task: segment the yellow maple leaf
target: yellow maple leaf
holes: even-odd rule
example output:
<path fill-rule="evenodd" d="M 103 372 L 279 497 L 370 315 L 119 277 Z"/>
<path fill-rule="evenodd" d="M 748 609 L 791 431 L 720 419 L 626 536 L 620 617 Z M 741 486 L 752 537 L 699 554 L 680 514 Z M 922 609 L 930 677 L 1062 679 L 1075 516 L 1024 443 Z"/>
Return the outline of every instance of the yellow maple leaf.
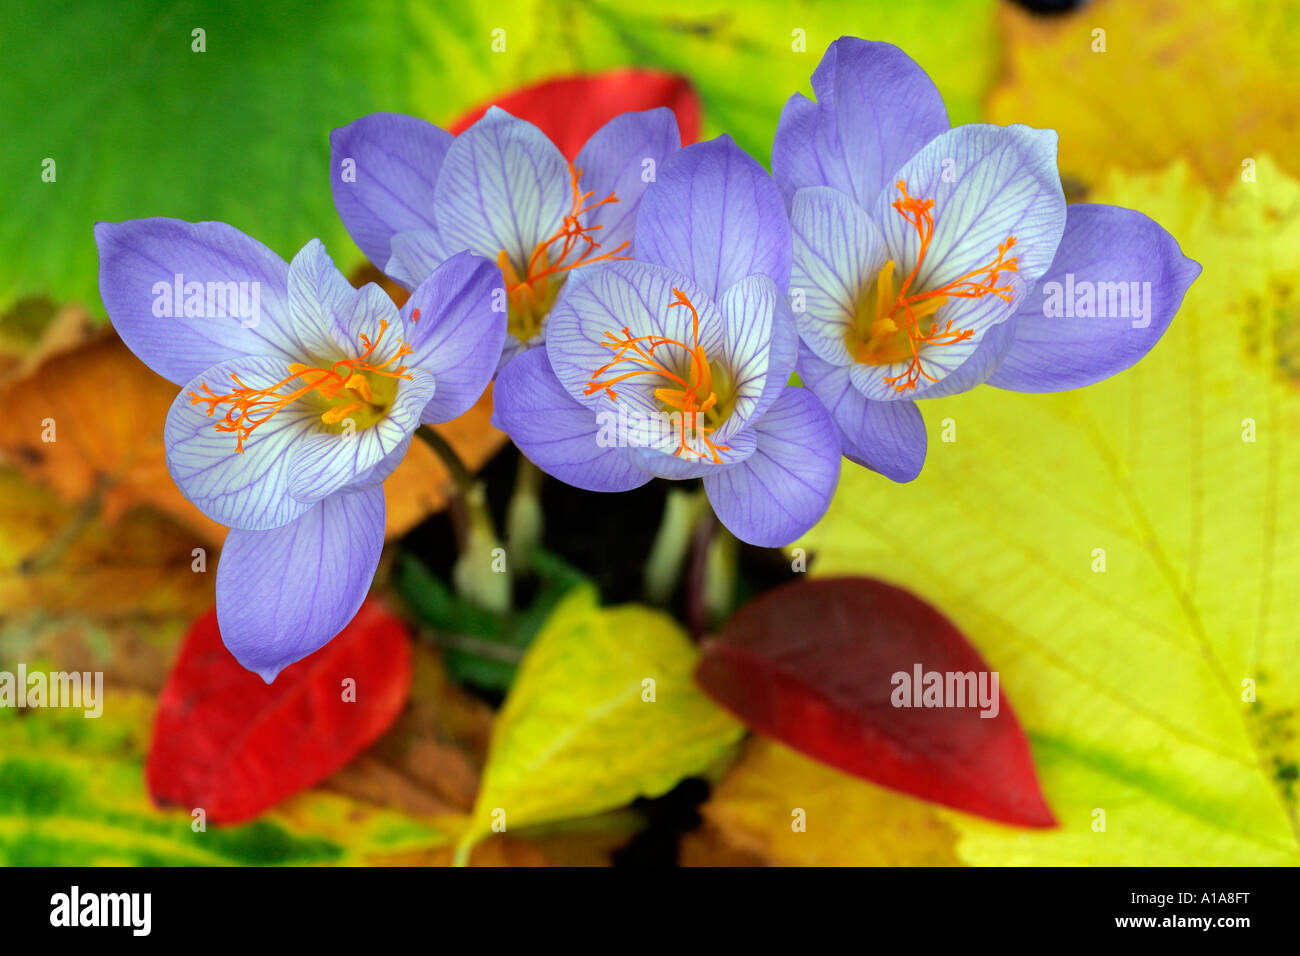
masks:
<path fill-rule="evenodd" d="M 900 487 L 862 469 L 847 468 L 828 516 L 802 543 L 818 552 L 817 573 L 870 573 L 907 587 L 949 614 L 996 670 L 1030 738 L 1039 774 L 1061 830 L 1029 833 L 950 813 L 962 836 L 958 852 L 971 863 L 1174 864 L 1300 864 L 1297 786 L 1300 666 L 1294 599 L 1300 584 L 1300 185 L 1262 156 L 1258 176 L 1218 198 L 1182 162 L 1158 174 L 1111 174 L 1094 198 L 1139 209 L 1163 224 L 1205 269 L 1161 343 L 1134 368 L 1094 387 L 1052 395 L 1017 394 L 984 387 L 963 395 L 921 403 L 933 437 L 947 419 L 952 441 L 932 442 L 923 475 Z"/>

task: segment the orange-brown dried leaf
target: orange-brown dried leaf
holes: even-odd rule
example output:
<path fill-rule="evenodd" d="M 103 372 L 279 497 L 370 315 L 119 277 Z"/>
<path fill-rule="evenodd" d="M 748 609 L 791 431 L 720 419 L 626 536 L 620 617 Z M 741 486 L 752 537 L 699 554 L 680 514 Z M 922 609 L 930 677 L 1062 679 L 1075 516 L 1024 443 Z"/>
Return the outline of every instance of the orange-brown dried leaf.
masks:
<path fill-rule="evenodd" d="M 209 556 L 206 573 L 193 572 L 193 549 L 204 545 L 192 532 L 163 515 L 141 509 L 129 511 L 112 529 L 92 520 L 45 568 L 30 573 L 23 568 L 71 525 L 76 523 L 79 509 L 64 504 L 11 468 L 0 468 L 0 577 L 0 606 L 7 614 L 35 608 L 58 613 L 70 609 L 89 616 L 198 614 L 211 600 L 211 578 L 216 569 Z"/>
<path fill-rule="evenodd" d="M 53 489 L 63 501 L 81 503 L 102 489 L 102 518 L 112 525 L 133 505 L 148 504 L 191 526 L 207 545 L 219 544 L 225 532 L 186 500 L 169 476 L 163 452 L 163 429 L 167 411 L 178 389 L 148 369 L 112 334 L 102 334 L 81 346 L 61 353 L 0 387 L 0 405 L 6 412 L 0 420 L 0 452 L 30 478 Z M 55 440 L 45 441 L 50 429 Z"/>
<path fill-rule="evenodd" d="M 169 514 L 195 530 L 204 545 L 220 545 L 226 529 L 201 514 L 181 493 L 167 471 L 162 434 L 168 410 L 177 393 L 176 386 L 150 371 L 113 335 L 105 332 L 74 348 L 54 349 L 49 359 L 0 383 L 0 460 L 19 467 L 26 476 L 54 490 L 61 500 L 81 504 L 100 492 L 102 520 L 111 525 L 133 505 L 148 505 Z M 446 504 L 447 472 L 431 451 L 417 440 L 404 461 L 385 484 L 388 504 L 388 538 L 400 536 Z M 491 399 L 487 393 L 465 416 L 437 427 L 472 469 L 477 469 L 501 447 L 506 437 L 490 425 Z M 44 441 L 51 420 L 54 440 Z"/>

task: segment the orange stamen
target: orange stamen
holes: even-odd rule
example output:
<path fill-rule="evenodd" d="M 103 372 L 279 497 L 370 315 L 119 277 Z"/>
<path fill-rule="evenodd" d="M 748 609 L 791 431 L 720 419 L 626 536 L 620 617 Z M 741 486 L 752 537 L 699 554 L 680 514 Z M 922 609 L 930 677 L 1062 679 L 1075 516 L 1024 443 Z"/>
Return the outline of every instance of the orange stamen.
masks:
<path fill-rule="evenodd" d="M 620 254 L 631 245 L 627 240 L 611 251 L 596 254 L 602 247 L 593 235 L 604 226 L 584 226 L 581 219 L 597 208 L 620 201 L 613 192 L 600 201 L 588 202 L 595 192 L 580 190 L 579 181 L 583 171 L 569 163 L 572 196 L 570 210 L 555 233 L 538 243 L 533 250 L 521 276 L 505 250 L 499 252 L 498 261 L 506 280 L 507 294 L 516 314 L 532 314 L 537 304 L 547 302 L 552 277 L 579 268 L 605 261 L 631 258 Z M 576 259 L 568 261 L 575 249 L 579 250 Z"/>
<path fill-rule="evenodd" d="M 1012 285 L 997 285 L 1002 273 L 1018 271 L 1016 256 L 1007 258 L 1007 254 L 1017 241 L 1013 235 L 997 247 L 997 256 L 987 265 L 969 272 L 936 289 L 911 295 L 907 292 L 920 271 L 934 234 L 933 199 L 917 199 L 908 194 L 905 181 L 899 180 L 896 184 L 903 196 L 891 204 L 918 232 L 920 248 L 914 267 L 904 280 L 889 312 L 881 312 L 877 322 L 889 323 L 884 330 L 893 331 L 901 323 L 906 330 L 911 357 L 908 367 L 901 375 L 885 378 L 884 382 L 900 393 L 915 387 L 922 376 L 932 382 L 938 380 L 922 368 L 919 352 L 922 345 L 939 346 L 951 345 L 972 338 L 973 330 L 954 329 L 950 319 L 941 329 L 935 320 L 928 331 L 921 332 L 920 320 L 932 314 L 951 297 L 978 298 L 991 294 L 1009 302 L 1013 291 Z"/>
<path fill-rule="evenodd" d="M 692 344 L 657 335 L 633 336 L 629 328 L 623 327 L 622 338 L 606 330 L 608 341 L 600 343 L 614 352 L 614 359 L 593 372 L 584 392 L 587 396 L 604 389 L 611 400 L 618 401 L 618 395 L 613 386 L 634 377 L 652 375 L 663 378 L 679 388 L 666 387 L 654 389 L 654 395 L 664 404 L 683 413 L 679 425 L 679 444 L 673 456 L 708 458 L 715 464 L 722 464 L 719 451 L 730 450 L 730 446 L 715 445 L 707 436 L 717 428 L 701 424 L 698 417 L 716 407 L 718 396 L 712 389 L 712 371 L 703 347 L 699 343 L 699 316 L 695 307 L 680 289 L 673 288 L 675 299 L 668 307 L 686 306 L 692 314 Z M 654 356 L 656 351 L 666 346 L 683 350 L 691 358 L 685 375 L 675 372 Z M 690 446 L 687 431 L 689 422 L 690 433 L 701 435 L 707 451 L 701 452 Z M 635 367 L 605 380 L 600 378 L 624 362 Z"/>
<path fill-rule="evenodd" d="M 217 431 L 236 433 L 236 453 L 244 453 L 244 443 L 254 430 L 294 402 L 306 396 L 314 390 L 327 399 L 334 399 L 343 388 L 354 392 L 361 401 L 349 401 L 326 410 L 321 417 L 327 424 L 335 424 L 372 399 L 370 384 L 362 373 L 371 373 L 385 377 L 410 380 L 405 364 L 392 369 L 393 364 L 413 350 L 398 338 L 398 349 L 393 356 L 380 364 L 371 364 L 370 358 L 382 340 L 389 324 L 381 319 L 379 334 L 373 341 L 364 333 L 359 336 L 365 351 L 356 358 L 340 360 L 327 369 L 293 363 L 288 366 L 289 375 L 267 388 L 253 388 L 244 384 L 235 373 L 230 374 L 236 388 L 219 396 L 204 382 L 199 385 L 204 394 L 189 392 L 192 404 L 207 403 L 207 416 L 213 416 L 218 406 L 227 404 L 231 406 L 214 427 Z M 301 382 L 282 395 L 279 389 Z"/>

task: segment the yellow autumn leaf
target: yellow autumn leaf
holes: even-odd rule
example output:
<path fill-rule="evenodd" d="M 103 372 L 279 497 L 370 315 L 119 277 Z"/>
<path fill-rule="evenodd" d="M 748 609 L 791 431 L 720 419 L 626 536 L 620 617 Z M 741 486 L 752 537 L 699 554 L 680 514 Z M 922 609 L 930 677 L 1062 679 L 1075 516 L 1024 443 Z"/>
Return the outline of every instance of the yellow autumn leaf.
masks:
<path fill-rule="evenodd" d="M 706 821 L 720 832 L 731 846 L 778 865 L 847 866 L 956 865 L 956 831 L 933 805 L 866 782 L 810 759 L 781 744 L 761 738 L 751 738 L 744 753 L 700 810 Z"/>
<path fill-rule="evenodd" d="M 1113 174 L 1095 193 L 1096 200 L 1140 209 L 1164 225 L 1205 269 L 1161 343 L 1136 367 L 1094 387 L 1053 395 L 1024 395 L 983 387 L 964 395 L 921 403 L 932 439 L 921 479 L 900 487 L 862 469 L 847 468 L 827 518 L 801 543 L 817 551 L 817 573 L 868 573 L 908 587 L 950 616 L 996 670 L 1030 738 L 1040 779 L 1062 829 L 1029 833 L 950 813 L 962 836 L 958 852 L 971 864 L 1300 864 L 1297 784 L 1300 666 L 1294 599 L 1300 586 L 1300 184 L 1262 157 L 1258 177 L 1217 198 L 1183 162 L 1159 174 Z"/>
<path fill-rule="evenodd" d="M 495 832 L 591 815 L 629 803 L 638 796 L 661 796 L 682 779 L 708 770 L 744 732 L 744 727 L 697 690 L 692 675 L 699 654 L 679 625 L 664 613 L 635 605 L 600 608 L 594 588 L 580 587 L 563 600 L 531 645 L 497 719 L 472 821 L 462 846 Z"/>
<path fill-rule="evenodd" d="M 1300 50 L 1300 5 L 1264 0 L 1100 0 L 1065 16 L 1045 18 L 1004 3 L 1000 12 L 1007 51 L 1006 76 L 989 97 L 988 120 L 995 123 L 1021 122 L 1059 130 L 1061 173 L 1085 183 L 1095 183 L 1107 169 L 1154 170 L 1182 156 L 1204 181 L 1222 189 L 1243 171 L 1243 163 L 1269 151 L 1293 175 L 1300 174 L 1300 83 L 1293 65 Z"/>

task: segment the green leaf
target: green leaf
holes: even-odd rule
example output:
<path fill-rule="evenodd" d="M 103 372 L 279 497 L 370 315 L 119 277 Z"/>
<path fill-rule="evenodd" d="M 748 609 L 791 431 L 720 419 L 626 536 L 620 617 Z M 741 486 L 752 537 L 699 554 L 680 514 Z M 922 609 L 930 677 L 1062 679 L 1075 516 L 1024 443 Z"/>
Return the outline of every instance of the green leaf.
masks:
<path fill-rule="evenodd" d="M 1300 745 L 1300 655 L 1296 651 L 1294 597 L 1300 589 L 1300 374 L 1300 185 L 1261 157 L 1257 182 L 1240 182 L 1220 199 L 1195 179 L 1185 161 L 1161 173 L 1111 177 L 1089 198 L 1139 209 L 1163 224 L 1205 268 L 1164 338 L 1138 366 L 1094 387 L 1053 395 L 1021 395 L 984 387 L 957 397 L 921 402 L 930 432 L 930 455 L 920 480 L 902 487 L 848 465 L 827 518 L 801 543 L 817 551 L 816 572 L 874 574 L 915 591 L 953 619 L 992 665 L 1029 736 L 1048 801 L 1061 823 L 1060 831 L 1023 832 L 952 814 L 963 836 L 958 851 L 969 863 L 1149 865 L 1296 864 L 1300 859 L 1296 782 Z M 940 438 L 946 420 L 954 441 Z"/>
<path fill-rule="evenodd" d="M 828 44 L 844 35 L 891 42 L 901 47 L 928 72 L 944 96 L 953 124 L 977 121 L 982 97 L 995 79 L 999 51 L 994 0 L 913 0 L 909 3 L 792 5 L 778 0 L 707 2 L 673 9 L 649 0 L 596 0 L 582 6 L 590 15 L 575 28 L 575 40 L 588 67 L 606 68 L 630 62 L 686 74 L 699 90 L 703 102 L 706 136 L 728 133 L 744 148 L 766 165 L 781 108 L 796 90 L 811 95 L 810 77 Z"/>
<path fill-rule="evenodd" d="M 505 691 L 512 683 L 524 652 L 564 596 L 577 586 L 590 582 L 586 576 L 550 552 L 537 548 L 530 550 L 530 564 L 535 574 L 538 590 L 529 605 L 510 614 L 501 615 L 479 607 L 461 597 L 412 555 L 404 554 L 399 562 L 394 581 L 395 588 L 418 618 L 433 628 L 448 671 L 455 680 L 493 691 Z"/>
<path fill-rule="evenodd" d="M 519 0 L 488 4 L 428 4 L 411 0 L 289 0 L 274 4 L 204 4 L 194 0 L 99 4 L 13 0 L 0 7 L 0 47 L 8 81 L 0 86 L 0 179 L 6 183 L 6 214 L 0 221 L 0 316 L 21 297 L 46 296 L 57 304 L 78 300 L 100 315 L 93 221 L 155 216 L 226 221 L 287 256 L 318 236 L 345 269 L 362 261 L 332 206 L 328 171 L 328 132 L 374 110 L 407 112 L 443 125 L 499 94 L 544 78 L 634 64 L 685 73 L 701 90 L 710 135 L 726 131 L 762 160 L 767 157 L 781 107 L 792 92 L 804 88 L 826 44 L 844 32 L 897 42 L 929 69 L 947 98 L 954 123 L 976 119 L 978 99 L 994 79 L 994 0 L 937 0 L 877 6 L 791 8 L 777 0 L 713 2 L 684 14 L 644 0 L 629 3 Z M 792 51 L 793 30 L 805 30 L 805 50 Z M 55 161 L 55 182 L 41 178 L 47 158 Z M 196 29 L 204 30 L 205 52 L 193 51 Z"/>
<path fill-rule="evenodd" d="M 312 237 L 321 237 L 342 266 L 362 261 L 333 207 L 328 172 L 330 130 L 375 110 L 419 112 L 415 97 L 431 68 L 444 72 L 446 97 L 430 104 L 428 118 L 442 122 L 521 75 L 519 59 L 491 56 L 489 26 L 459 14 L 454 6 L 359 0 L 290 0 L 274 4 L 223 4 L 162 0 L 117 4 L 16 1 L 0 7 L 0 34 L 7 81 L 0 85 L 0 178 L 6 182 L 6 214 L 0 221 L 0 315 L 20 296 L 47 295 L 58 303 L 76 299 L 99 314 L 96 253 L 91 230 L 94 221 L 156 216 L 229 222 L 288 258 Z M 483 62 L 472 75 L 452 73 L 449 63 L 428 62 L 432 37 Z M 489 17 L 506 24 L 532 12 L 533 3 L 518 3 Z M 55 182 L 41 178 L 46 159 L 54 160 Z M 202 29 L 205 51 L 196 53 L 193 31 Z M 545 61 L 532 63 L 531 73 L 545 69 Z"/>
<path fill-rule="evenodd" d="M 88 720 L 80 710 L 49 709 L 23 712 L 0 708 L 0 866 L 106 865 L 262 865 L 353 864 L 386 861 L 390 856 L 444 846 L 447 835 L 420 820 L 319 790 L 302 794 L 250 824 L 193 831 L 189 809 L 156 810 L 144 790 L 143 761 L 153 702 L 141 694 L 108 693 L 102 717 Z"/>
<path fill-rule="evenodd" d="M 533 643 L 494 727 L 489 755 L 466 843 L 490 834 L 503 817 L 508 830 L 601 813 L 641 797 L 661 796 L 682 779 L 709 770 L 744 732 L 744 727 L 707 699 L 694 685 L 692 674 L 698 653 L 678 624 L 665 614 L 633 604 L 601 609 L 594 589 L 584 586 L 568 595 Z"/>

